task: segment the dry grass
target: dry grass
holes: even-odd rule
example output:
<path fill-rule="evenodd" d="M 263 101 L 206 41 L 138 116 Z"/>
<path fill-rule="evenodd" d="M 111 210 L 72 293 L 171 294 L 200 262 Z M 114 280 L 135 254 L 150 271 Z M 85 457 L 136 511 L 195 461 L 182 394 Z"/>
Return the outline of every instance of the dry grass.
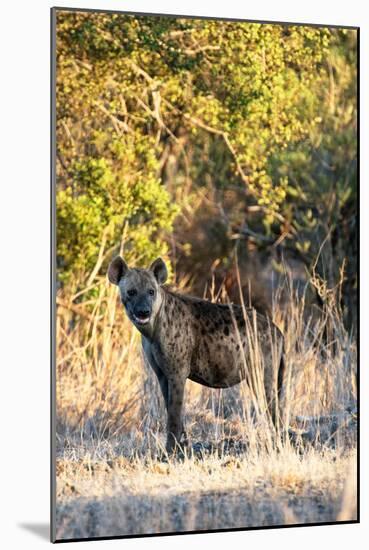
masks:
<path fill-rule="evenodd" d="M 355 493 L 346 495 L 345 481 L 349 473 L 350 485 L 355 479 L 355 455 L 353 451 L 343 455 L 331 450 L 324 453 L 311 451 L 302 458 L 292 451 L 259 456 L 246 454 L 241 457 L 211 454 L 204 459 L 188 459 L 181 462 L 165 463 L 138 458 L 133 460 L 114 454 L 113 449 L 109 449 L 110 460 L 93 460 L 87 451 L 83 459 L 75 461 L 63 460 L 58 461 L 58 480 L 57 489 L 58 507 L 57 516 L 57 538 L 78 538 L 83 537 L 199 530 L 321 522 L 355 518 Z"/>
<path fill-rule="evenodd" d="M 323 310 L 310 316 L 301 298 L 290 288 L 290 300 L 282 312 L 278 305 L 278 296 L 274 305 L 274 317 L 285 333 L 287 366 L 286 389 L 284 398 L 285 424 L 292 440 L 277 445 L 272 428 L 264 415 L 258 413 L 246 384 L 225 390 L 212 390 L 188 381 L 186 390 L 185 415 L 190 444 L 182 461 L 161 462 L 156 458 L 164 442 L 165 417 L 156 382 L 142 363 L 139 335 L 126 319 L 117 301 L 116 290 L 102 281 L 88 291 L 93 298 L 78 303 L 84 296 L 60 297 L 57 319 L 57 490 L 56 523 L 58 539 L 289 524 L 356 520 L 356 349 L 354 339 L 343 329 L 340 312 L 330 299 Z"/>

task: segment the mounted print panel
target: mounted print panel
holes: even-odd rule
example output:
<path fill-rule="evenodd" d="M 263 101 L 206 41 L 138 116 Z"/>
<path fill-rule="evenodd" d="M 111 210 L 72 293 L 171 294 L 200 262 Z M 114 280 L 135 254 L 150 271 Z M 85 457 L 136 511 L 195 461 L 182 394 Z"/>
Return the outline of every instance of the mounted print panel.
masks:
<path fill-rule="evenodd" d="M 357 80 L 358 29 L 354 28 L 53 8 L 52 13 L 52 180 L 53 284 L 52 445 L 52 539 L 58 541 L 357 522 L 357 400 L 358 266 Z"/>

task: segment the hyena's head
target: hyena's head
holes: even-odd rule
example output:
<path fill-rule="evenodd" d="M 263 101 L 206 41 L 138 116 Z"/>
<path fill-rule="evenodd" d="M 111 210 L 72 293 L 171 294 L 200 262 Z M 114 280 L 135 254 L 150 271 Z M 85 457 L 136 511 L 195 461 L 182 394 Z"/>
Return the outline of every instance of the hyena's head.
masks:
<path fill-rule="evenodd" d="M 118 256 L 111 263 L 108 269 L 108 277 L 110 282 L 117 285 L 119 289 L 122 302 L 130 319 L 139 330 L 147 325 L 152 325 L 159 310 L 162 300 L 162 294 L 160 290 L 160 286 L 165 283 L 168 275 L 167 269 L 163 260 L 159 258 L 153 262 L 149 269 L 130 268 L 122 258 Z"/>

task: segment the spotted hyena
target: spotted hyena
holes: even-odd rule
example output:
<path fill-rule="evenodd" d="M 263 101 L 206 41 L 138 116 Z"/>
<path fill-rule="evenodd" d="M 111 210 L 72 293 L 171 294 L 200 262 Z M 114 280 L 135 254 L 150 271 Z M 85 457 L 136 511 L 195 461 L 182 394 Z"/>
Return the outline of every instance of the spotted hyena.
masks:
<path fill-rule="evenodd" d="M 276 326 L 266 317 L 252 309 L 230 304 L 219 304 L 174 292 L 164 286 L 168 273 L 164 262 L 160 257 L 147 269 L 129 268 L 121 257 L 116 257 L 111 263 L 108 270 L 109 281 L 119 287 L 121 300 L 131 321 L 141 333 L 143 350 L 147 361 L 157 376 L 167 411 L 167 435 L 166 450 L 171 453 L 184 434 L 182 411 L 185 385 L 187 379 L 212 388 L 228 388 L 246 379 L 251 386 L 256 386 L 255 353 L 251 351 L 255 343 L 255 333 L 257 333 L 263 361 L 263 383 L 270 414 L 275 424 L 278 417 L 278 397 L 281 389 L 283 376 L 283 336 Z"/>

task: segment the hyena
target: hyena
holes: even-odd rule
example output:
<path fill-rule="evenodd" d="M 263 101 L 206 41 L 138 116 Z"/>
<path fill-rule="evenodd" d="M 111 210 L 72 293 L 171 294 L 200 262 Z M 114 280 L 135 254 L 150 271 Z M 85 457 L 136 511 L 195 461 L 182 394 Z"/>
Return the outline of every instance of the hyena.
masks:
<path fill-rule="evenodd" d="M 182 412 L 185 384 L 187 379 L 212 388 L 227 388 L 239 383 L 244 379 L 255 389 L 258 383 L 255 368 L 255 348 L 255 331 L 261 351 L 263 368 L 262 383 L 265 389 L 266 402 L 274 423 L 278 425 L 278 398 L 283 384 L 283 335 L 270 319 L 252 309 L 232 304 L 220 304 L 174 292 L 165 286 L 168 274 L 164 261 L 160 258 L 154 261 L 149 269 L 130 268 L 121 257 L 116 257 L 111 263 L 108 270 L 109 281 L 119 287 L 121 300 L 129 318 L 141 334 L 144 355 L 157 377 L 165 403 L 167 414 L 167 432 L 166 451 L 172 453 L 185 435 Z"/>

